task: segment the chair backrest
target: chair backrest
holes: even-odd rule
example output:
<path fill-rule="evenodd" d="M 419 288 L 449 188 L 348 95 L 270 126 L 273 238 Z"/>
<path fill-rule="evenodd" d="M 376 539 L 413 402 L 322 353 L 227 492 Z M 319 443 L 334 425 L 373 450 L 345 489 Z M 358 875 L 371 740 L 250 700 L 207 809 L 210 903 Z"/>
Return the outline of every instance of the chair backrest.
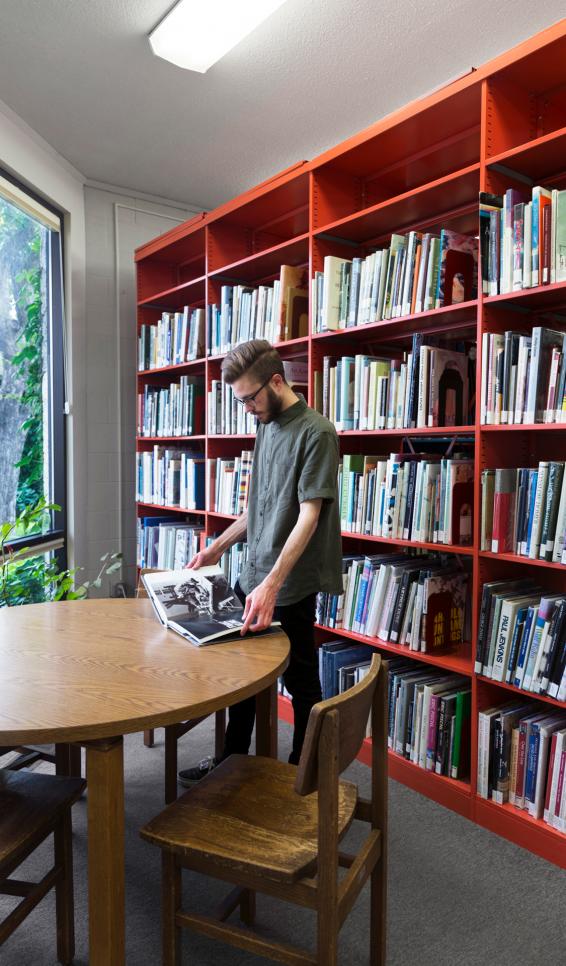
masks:
<path fill-rule="evenodd" d="M 342 772 L 355 758 L 365 737 L 368 719 L 376 691 L 379 674 L 384 672 L 380 655 L 376 654 L 372 658 L 369 670 L 360 683 L 341 694 L 316 704 L 311 710 L 306 731 L 305 739 L 298 767 L 295 791 L 301 795 L 307 795 L 317 790 L 319 785 L 318 754 L 319 741 L 325 716 L 330 712 L 336 711 L 338 715 L 338 773 Z"/>
<path fill-rule="evenodd" d="M 144 585 L 141 579 L 143 575 L 148 574 L 163 572 L 163 568 L 143 568 L 140 570 L 138 582 L 136 590 L 136 598 L 148 598 L 148 594 Z"/>

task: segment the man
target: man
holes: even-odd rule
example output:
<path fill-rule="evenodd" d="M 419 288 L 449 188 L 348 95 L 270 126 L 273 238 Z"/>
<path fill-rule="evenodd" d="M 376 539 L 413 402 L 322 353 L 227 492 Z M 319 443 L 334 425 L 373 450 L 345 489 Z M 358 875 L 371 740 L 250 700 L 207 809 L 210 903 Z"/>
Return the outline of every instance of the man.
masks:
<path fill-rule="evenodd" d="M 286 381 L 283 364 L 278 352 L 265 340 L 254 339 L 231 350 L 222 363 L 223 380 L 232 386 L 236 400 L 255 416 L 258 424 L 248 508 L 220 537 L 193 558 L 188 566 L 195 568 L 216 563 L 230 546 L 247 538 L 249 556 L 234 590 L 245 605 L 243 633 L 267 628 L 275 617 L 290 639 L 290 661 L 283 681 L 292 698 L 295 722 L 291 763 L 298 764 L 310 710 L 322 698 L 314 633 L 316 592 L 342 593 L 340 520 L 337 496 L 338 440 L 333 424 L 307 405 L 303 396 L 295 393 Z M 230 708 L 223 758 L 233 753 L 248 754 L 255 717 L 255 699 L 251 698 Z M 179 773 L 179 782 L 188 786 L 201 779 L 217 762 L 209 757 L 195 767 Z"/>

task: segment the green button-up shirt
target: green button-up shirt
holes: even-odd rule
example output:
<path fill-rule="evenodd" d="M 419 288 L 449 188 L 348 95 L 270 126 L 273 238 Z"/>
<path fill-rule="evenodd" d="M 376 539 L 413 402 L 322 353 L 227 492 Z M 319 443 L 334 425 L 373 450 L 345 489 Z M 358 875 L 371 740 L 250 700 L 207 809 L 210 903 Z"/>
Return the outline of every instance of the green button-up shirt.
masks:
<path fill-rule="evenodd" d="M 288 537 L 298 520 L 300 502 L 319 498 L 323 500 L 316 531 L 280 590 L 277 599 L 277 605 L 289 605 L 319 591 L 342 594 L 340 517 L 337 494 L 337 476 L 339 460 L 339 446 L 335 428 L 326 418 L 307 406 L 303 396 L 299 396 L 299 401 L 280 413 L 272 422 L 258 426 L 249 496 L 247 532 L 248 560 L 240 575 L 240 586 L 247 595 L 267 576 L 276 562 Z"/>

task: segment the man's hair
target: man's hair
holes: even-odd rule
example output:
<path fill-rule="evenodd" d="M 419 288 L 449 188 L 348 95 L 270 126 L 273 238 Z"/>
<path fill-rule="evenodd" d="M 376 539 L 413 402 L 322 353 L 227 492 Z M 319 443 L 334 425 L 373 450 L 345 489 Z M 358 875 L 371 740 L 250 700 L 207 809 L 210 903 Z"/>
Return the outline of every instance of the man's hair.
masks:
<path fill-rule="evenodd" d="M 285 382 L 284 364 L 278 352 L 267 340 L 259 339 L 253 339 L 237 346 L 228 353 L 222 363 L 221 369 L 224 382 L 231 385 L 244 375 L 261 383 L 266 382 L 272 375 L 279 374 Z"/>

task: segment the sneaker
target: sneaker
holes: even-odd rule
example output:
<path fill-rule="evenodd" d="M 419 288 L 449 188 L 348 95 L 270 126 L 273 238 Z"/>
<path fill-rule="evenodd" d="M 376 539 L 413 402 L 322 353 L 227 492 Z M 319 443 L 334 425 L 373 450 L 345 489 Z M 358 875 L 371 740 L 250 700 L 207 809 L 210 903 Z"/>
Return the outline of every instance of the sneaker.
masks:
<path fill-rule="evenodd" d="M 178 772 L 178 782 L 185 787 L 190 787 L 196 784 L 214 769 L 218 763 L 218 759 L 209 756 L 202 759 L 197 766 Z"/>

